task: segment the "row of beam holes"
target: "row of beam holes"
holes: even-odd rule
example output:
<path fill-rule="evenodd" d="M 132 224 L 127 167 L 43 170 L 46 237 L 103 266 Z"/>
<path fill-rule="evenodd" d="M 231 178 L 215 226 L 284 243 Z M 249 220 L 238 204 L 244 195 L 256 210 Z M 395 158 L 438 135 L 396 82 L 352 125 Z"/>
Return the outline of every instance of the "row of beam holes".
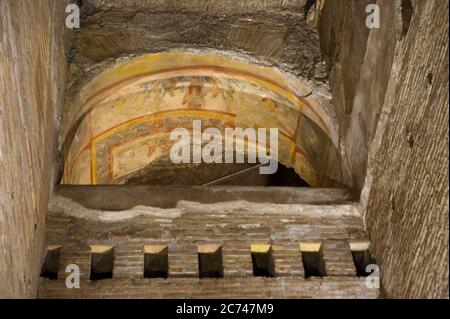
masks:
<path fill-rule="evenodd" d="M 222 254 L 222 246 L 218 245 L 202 245 L 198 247 L 199 278 L 220 278 L 224 276 Z M 144 251 L 144 278 L 168 278 L 168 250 L 167 246 L 154 246 L 145 246 Z M 96 280 L 109 279 L 113 277 L 114 247 L 106 246 L 91 246 L 91 259 L 90 280 Z M 323 256 L 321 243 L 301 243 L 300 248 L 305 275 L 305 277 L 322 277 L 327 275 Z M 271 245 L 251 245 L 251 254 L 254 276 L 267 277 L 275 277 L 275 267 Z M 350 246 L 357 274 L 363 277 L 369 275 L 366 271 L 366 266 L 375 262 L 371 256 L 368 243 L 362 242 L 360 243 L 351 243 Z M 55 280 L 58 279 L 58 274 L 60 250 L 61 247 L 55 246 L 50 246 L 48 250 L 45 262 L 42 268 L 41 276 L 46 278 Z"/>

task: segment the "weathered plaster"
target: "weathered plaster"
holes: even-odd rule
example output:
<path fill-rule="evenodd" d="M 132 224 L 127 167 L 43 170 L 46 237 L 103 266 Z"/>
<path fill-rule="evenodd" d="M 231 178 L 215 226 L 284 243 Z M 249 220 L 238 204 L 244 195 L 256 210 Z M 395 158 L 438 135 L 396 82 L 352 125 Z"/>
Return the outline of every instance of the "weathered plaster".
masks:
<path fill-rule="evenodd" d="M 192 130 L 192 119 L 203 120 L 202 128 L 217 127 L 223 132 L 224 128 L 279 128 L 279 161 L 289 167 L 293 167 L 300 176 L 312 186 L 350 183 L 337 149 L 338 144 L 336 128 L 326 100 L 304 82 L 287 73 L 274 68 L 251 63 L 243 56 L 237 59 L 221 54 L 213 54 L 197 50 L 144 55 L 105 71 L 84 87 L 71 108 L 63 138 L 65 145 L 70 146 L 66 157 L 63 183 L 68 184 L 97 184 L 124 183 L 142 169 L 151 170 L 151 165 L 157 163 L 158 167 L 174 166 L 167 157 L 174 142 L 170 140 L 170 132 L 177 127 Z"/>

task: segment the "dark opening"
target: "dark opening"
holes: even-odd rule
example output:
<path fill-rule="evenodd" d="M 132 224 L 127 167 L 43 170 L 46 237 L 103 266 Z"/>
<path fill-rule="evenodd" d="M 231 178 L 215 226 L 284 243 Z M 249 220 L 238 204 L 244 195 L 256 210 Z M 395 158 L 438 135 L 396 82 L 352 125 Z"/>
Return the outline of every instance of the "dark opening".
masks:
<path fill-rule="evenodd" d="M 272 251 L 271 246 L 266 252 L 254 251 L 252 249 L 252 254 L 253 272 L 254 276 L 270 277 L 274 277 L 275 275 L 274 262 L 272 254 Z"/>
<path fill-rule="evenodd" d="M 222 253 L 222 249 L 220 246 L 212 250 L 205 249 L 199 248 L 198 258 L 199 264 L 199 278 L 219 278 L 223 277 L 223 268 Z"/>
<path fill-rule="evenodd" d="M 91 257 L 90 280 L 96 280 L 109 279 L 113 277 L 114 249 L 114 247 L 92 247 L 91 253 Z"/>
<path fill-rule="evenodd" d="M 303 10 L 304 8 L 304 19 L 307 19 L 308 15 L 310 11 L 315 5 L 316 0 L 307 0 L 305 4 Z"/>
<path fill-rule="evenodd" d="M 307 245 L 305 249 L 302 249 L 302 244 L 301 247 L 302 261 L 305 273 L 305 277 L 321 277 L 326 276 L 326 272 L 325 263 L 323 256 L 322 250 L 320 244 L 305 244 Z"/>
<path fill-rule="evenodd" d="M 242 164 L 239 166 L 236 164 L 219 164 L 222 166 L 217 166 L 218 172 L 220 172 L 220 178 L 209 182 L 205 185 L 211 186 L 212 185 L 230 185 L 253 186 L 268 186 L 301 187 L 309 187 L 311 186 L 297 174 L 293 168 L 289 168 L 278 161 L 278 166 L 277 170 L 274 174 L 264 175 L 260 174 L 259 169 L 259 165 Z M 224 165 L 232 165 L 228 167 L 236 169 L 231 173 L 224 174 L 221 172 L 225 172 Z"/>
<path fill-rule="evenodd" d="M 125 184 L 130 185 L 190 185 L 215 186 L 219 185 L 238 186 L 274 186 L 297 187 L 309 187 L 311 186 L 297 174 L 294 169 L 279 163 L 277 171 L 273 174 L 268 175 L 260 174 L 260 164 L 239 163 L 229 164 L 210 164 L 203 163 L 199 164 L 177 167 L 166 167 L 161 163 L 161 169 L 150 169 L 137 176 L 131 177 L 127 180 Z"/>
<path fill-rule="evenodd" d="M 357 276 L 364 277 L 365 277 L 369 276 L 371 272 L 366 272 L 366 269 L 368 265 L 372 264 L 376 264 L 376 262 L 372 256 L 370 252 L 367 248 L 367 250 L 356 251 L 352 251 L 353 260 L 355 265 Z"/>
<path fill-rule="evenodd" d="M 401 36 L 402 40 L 407 35 L 410 25 L 413 14 L 413 8 L 412 4 L 410 0 L 402 0 L 401 5 L 402 32 Z"/>
<path fill-rule="evenodd" d="M 287 187 L 291 186 L 302 187 L 310 187 L 308 183 L 301 178 L 295 171 L 293 168 L 290 168 L 280 163 L 279 162 L 277 171 L 275 174 L 269 175 L 269 183 L 265 186 L 282 186 Z"/>
<path fill-rule="evenodd" d="M 305 277 L 321 276 L 320 277 L 326 276 L 325 265 L 321 252 L 302 252 L 302 259 L 305 273 Z"/>
<path fill-rule="evenodd" d="M 57 280 L 58 278 L 59 261 L 61 248 L 59 247 L 56 247 L 52 248 L 48 248 L 46 257 L 43 266 L 42 264 L 41 276 L 52 280 Z"/>
<path fill-rule="evenodd" d="M 166 246 L 162 246 L 156 247 L 151 246 L 145 248 L 144 261 L 144 278 L 168 278 L 168 250 Z"/>

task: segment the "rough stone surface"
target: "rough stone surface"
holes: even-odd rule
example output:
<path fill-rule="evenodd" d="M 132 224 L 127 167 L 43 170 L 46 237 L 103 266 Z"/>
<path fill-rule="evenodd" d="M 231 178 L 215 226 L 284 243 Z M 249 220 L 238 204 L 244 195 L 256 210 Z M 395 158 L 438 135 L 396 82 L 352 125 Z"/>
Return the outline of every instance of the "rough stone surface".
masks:
<path fill-rule="evenodd" d="M 351 108 L 350 118 L 342 127 L 341 133 L 343 134 L 343 149 L 346 154 L 347 160 L 352 167 L 352 175 L 355 189 L 359 191 L 362 189 L 367 171 L 367 159 L 370 146 L 373 140 L 384 101 L 391 71 L 395 48 L 397 43 L 396 27 L 397 13 L 396 1 L 388 0 L 379 0 L 377 3 L 380 9 L 380 20 L 382 16 L 379 29 L 372 29 L 367 40 L 367 47 L 358 79 L 356 83 L 353 101 Z"/>
<path fill-rule="evenodd" d="M 340 124 L 343 125 L 348 121 L 351 113 L 356 88 L 360 75 L 367 47 L 367 41 L 370 29 L 364 27 L 366 17 L 365 8 L 372 0 L 325 1 L 322 8 L 319 13 L 319 21 L 318 26 L 323 58 L 327 64 L 330 80 L 330 87 L 333 98 L 332 99 Z"/>
<path fill-rule="evenodd" d="M 366 7 L 374 1 L 355 1 L 326 1 L 320 14 L 319 27 L 323 53 L 328 65 L 333 106 L 337 115 L 342 156 L 347 159 L 351 169 L 355 193 L 359 193 L 363 187 L 367 166 L 368 151 L 374 136 L 385 95 L 390 74 L 395 47 L 397 42 L 396 27 L 398 1 L 380 0 L 377 3 L 380 9 L 380 28 L 370 29 L 366 27 Z"/>
<path fill-rule="evenodd" d="M 89 0 L 83 2 L 82 12 L 83 16 L 82 27 L 74 36 L 80 59 L 85 58 L 101 61 L 108 57 L 116 57 L 121 53 L 139 50 L 147 53 L 164 51 L 170 48 L 198 47 L 242 51 L 257 56 L 276 57 L 273 61 L 290 67 L 293 72 L 304 77 L 323 83 L 326 77 L 321 59 L 318 33 L 314 27 L 307 25 L 304 16 L 304 0 L 286 1 L 275 0 L 263 1 L 234 0 L 222 1 L 179 1 L 175 2 L 157 1 L 111 1 Z M 90 32 L 99 32 L 102 37 L 97 43 Z M 103 38 L 104 33 L 114 34 L 114 40 L 110 41 Z M 90 39 L 86 44 L 83 39 Z M 276 46 L 274 50 L 267 50 Z"/>
<path fill-rule="evenodd" d="M 370 233 L 375 255 L 381 270 L 382 287 L 387 297 L 404 298 L 449 298 L 449 292 L 449 238 L 448 129 L 449 103 L 448 80 L 448 49 L 449 5 L 447 1 L 413 1 L 414 13 L 408 31 L 398 46 L 383 111 L 369 162 L 369 171 L 362 203 L 367 203 L 365 214 L 367 228 Z"/>
<path fill-rule="evenodd" d="M 320 14 L 319 25 L 323 51 L 330 69 L 330 85 L 338 119 L 343 156 L 348 158 L 353 177 L 355 194 L 362 192 L 361 199 L 366 224 L 374 249 L 374 254 L 380 266 L 383 288 L 387 297 L 448 297 L 448 1 L 389 1 L 379 0 L 381 28 L 369 30 L 365 27 L 366 5 L 371 1 L 326 1 Z"/>
<path fill-rule="evenodd" d="M 103 211 L 86 208 L 80 204 L 62 196 L 56 196 L 51 200 L 48 217 L 48 245 L 62 245 L 59 267 L 59 280 L 42 279 L 40 289 L 40 298 L 115 298 L 119 297 L 160 298 L 218 298 L 376 298 L 379 290 L 366 288 L 364 278 L 357 277 L 349 245 L 351 241 L 367 240 L 357 203 L 321 205 L 301 204 L 273 204 L 248 201 L 247 192 L 240 194 L 241 200 L 221 202 L 219 196 L 216 203 L 206 203 L 179 201 L 175 207 L 163 209 L 146 206 L 138 206 L 125 211 Z M 165 280 L 143 278 L 144 245 L 168 245 L 169 278 Z M 199 279 L 198 245 L 217 244 L 222 246 L 224 277 L 216 280 Z M 112 279 L 94 282 L 89 280 L 90 264 L 89 245 L 114 246 L 114 266 Z M 305 278 L 299 245 L 303 241 L 321 242 L 327 276 L 322 278 Z M 251 252 L 251 244 L 271 244 L 275 268 L 275 278 L 257 278 L 253 276 Z M 81 289 L 67 289 L 64 284 L 66 265 L 74 263 L 80 267 L 81 277 Z M 90 196 L 89 188 L 78 188 L 79 196 Z M 104 189 L 104 200 L 113 194 Z M 319 197 L 324 191 L 317 190 Z M 309 201 L 314 201 L 313 195 Z"/>
<path fill-rule="evenodd" d="M 7 1 L 0 1 L 0 257 L 0 297 L 35 297 L 44 249 L 45 227 L 45 217 L 52 174 L 55 139 L 55 127 L 56 109 L 63 103 L 62 96 L 65 64 L 64 55 L 64 10 L 63 1 Z"/>
<path fill-rule="evenodd" d="M 88 208 L 107 210 L 126 210 L 138 206 L 150 206 L 164 208 L 174 208 L 180 200 L 204 203 L 213 203 L 219 201 L 236 201 L 244 198 L 249 201 L 256 203 L 289 204 L 309 204 L 314 205 L 327 204 L 346 204 L 352 201 L 350 191 L 342 189 L 326 189 L 294 187 L 268 187 L 224 186 L 201 187 L 197 186 L 149 186 L 143 185 L 139 186 L 122 185 L 124 186 L 113 185 L 81 186 L 77 185 L 73 186 L 64 185 L 55 188 L 55 194 L 69 198 Z"/>
<path fill-rule="evenodd" d="M 283 1 L 279 0 L 259 1 L 246 0 L 208 1 L 128 1 L 124 0 L 114 1 L 89 0 L 83 2 L 81 28 L 74 33 L 70 55 L 70 72 L 67 79 L 66 108 L 71 108 L 70 103 L 83 87 L 96 75 L 116 64 L 118 60 L 147 53 L 163 52 L 172 49 L 210 49 L 245 54 L 290 72 L 310 82 L 322 90 L 324 95 L 329 96 L 326 70 L 321 58 L 319 36 L 316 29 L 306 23 L 304 11 L 305 0 Z"/>

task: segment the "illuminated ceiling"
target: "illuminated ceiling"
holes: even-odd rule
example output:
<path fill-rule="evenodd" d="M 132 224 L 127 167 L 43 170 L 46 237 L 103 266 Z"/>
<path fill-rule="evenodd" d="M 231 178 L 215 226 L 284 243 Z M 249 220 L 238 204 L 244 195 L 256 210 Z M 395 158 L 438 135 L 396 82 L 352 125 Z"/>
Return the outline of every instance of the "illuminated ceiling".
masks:
<path fill-rule="evenodd" d="M 255 128 L 279 128 L 279 162 L 295 169 L 296 173 L 312 186 L 326 186 L 343 180 L 342 163 L 337 146 L 337 133 L 332 119 L 328 114 L 324 99 L 318 95 L 303 81 L 273 67 L 262 66 L 248 61 L 217 54 L 207 54 L 187 52 L 174 52 L 144 55 L 118 65 L 100 74 L 82 89 L 69 118 L 69 123 L 64 133 L 64 141 L 66 145 L 63 184 L 124 184 L 137 175 L 164 167 L 176 170 L 178 165 L 183 165 L 187 168 L 194 168 L 195 164 L 173 164 L 169 159 L 170 150 L 175 142 L 170 140 L 170 132 L 176 128 L 192 129 L 192 120 L 202 120 L 202 128 L 215 127 L 223 131 L 226 127 Z"/>

